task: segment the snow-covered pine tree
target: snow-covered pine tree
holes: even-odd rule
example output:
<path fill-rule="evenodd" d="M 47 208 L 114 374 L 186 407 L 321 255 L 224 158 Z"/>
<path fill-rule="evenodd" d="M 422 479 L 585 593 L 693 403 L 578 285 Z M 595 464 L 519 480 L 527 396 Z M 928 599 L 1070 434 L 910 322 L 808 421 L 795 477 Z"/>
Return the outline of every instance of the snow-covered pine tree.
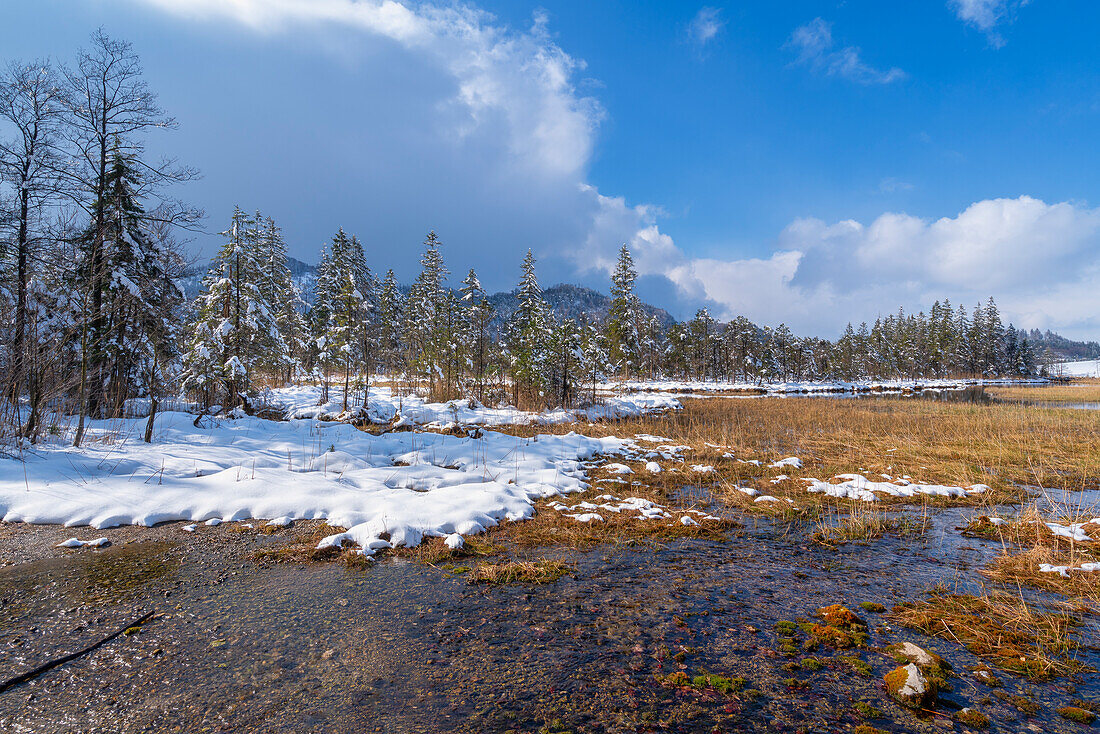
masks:
<path fill-rule="evenodd" d="M 300 372 L 308 334 L 306 322 L 303 315 L 304 303 L 292 276 L 288 263 L 286 244 L 281 231 L 271 217 L 264 218 L 258 211 L 255 220 L 257 224 L 257 250 L 256 257 L 262 269 L 262 277 L 259 285 L 262 295 L 271 308 L 276 328 L 269 346 L 270 350 L 266 360 L 273 375 L 287 382 Z"/>
<path fill-rule="evenodd" d="M 582 334 L 579 326 L 574 319 L 569 318 L 558 322 L 550 332 L 547 347 L 548 384 L 552 395 L 554 404 L 563 407 L 571 407 L 575 400 L 578 386 L 584 378 L 581 346 Z"/>
<path fill-rule="evenodd" d="M 436 399 L 447 399 L 449 391 L 446 386 L 444 372 L 451 341 L 448 331 L 452 318 L 447 312 L 448 291 L 446 287 L 447 272 L 440 250 L 441 243 L 433 229 L 424 241 L 425 249 L 420 261 L 421 271 L 410 289 L 405 316 L 405 329 L 409 347 L 407 364 L 417 377 L 427 380 L 430 395 Z"/>
<path fill-rule="evenodd" d="M 379 363 L 383 370 L 393 378 L 402 371 L 402 360 L 405 350 L 404 325 L 405 299 L 396 280 L 394 271 L 390 268 L 381 284 L 378 297 Z"/>
<path fill-rule="evenodd" d="M 611 300 L 607 327 L 612 361 L 623 375 L 628 377 L 639 368 L 640 356 L 640 328 L 641 304 L 634 291 L 637 274 L 628 246 L 624 243 L 621 247 L 615 270 L 612 275 L 612 283 L 610 291 Z"/>
<path fill-rule="evenodd" d="M 97 205 L 103 229 L 97 233 L 87 229 L 82 238 L 92 250 L 92 240 L 98 241 L 98 256 L 81 260 L 75 274 L 79 281 L 73 285 L 78 289 L 95 278 L 101 287 L 100 313 L 103 317 L 99 332 L 88 330 L 86 349 L 92 364 L 98 364 L 104 392 L 99 393 L 99 407 L 103 414 L 120 415 L 126 398 L 149 393 L 151 375 L 173 358 L 182 294 L 171 279 L 181 269 L 173 256 L 152 233 L 150 224 L 153 219 L 144 211 L 139 195 L 143 185 L 138 166 L 130 157 L 116 150 L 112 155 L 106 176 L 104 195 Z M 94 276 L 92 270 L 97 264 L 101 270 Z"/>
<path fill-rule="evenodd" d="M 271 336 L 277 329 L 271 307 L 258 284 L 262 282 L 263 269 L 249 243 L 252 222 L 236 207 L 228 230 L 221 235 L 227 238 L 203 280 L 201 292 L 194 306 L 194 321 L 184 360 L 184 389 L 198 392 L 204 405 L 209 406 L 221 396 L 223 409 L 231 409 L 242 403 L 248 409 L 250 396 L 255 390 L 255 379 L 265 359 Z"/>
<path fill-rule="evenodd" d="M 460 292 L 463 311 L 463 333 L 473 393 L 479 401 L 484 401 L 485 385 L 490 356 L 491 342 L 488 327 L 493 315 L 493 309 L 481 285 L 475 270 L 471 268 L 463 282 L 463 286 Z"/>
<path fill-rule="evenodd" d="M 550 338 L 550 323 L 549 308 L 544 299 L 535 272 L 535 258 L 529 249 L 522 264 L 522 275 L 517 292 L 519 304 L 512 317 L 509 332 L 509 346 L 514 400 L 517 405 L 526 404 L 541 408 L 546 401 L 548 345 Z"/>
<path fill-rule="evenodd" d="M 596 386 L 599 381 L 605 379 L 611 367 L 606 338 L 597 324 L 589 320 L 582 315 L 582 319 L 579 325 L 581 369 L 585 380 L 591 387 L 590 401 L 595 403 L 596 397 Z"/>
<path fill-rule="evenodd" d="M 348 236 L 341 228 L 324 251 L 319 265 L 314 308 L 314 337 L 321 355 L 320 360 L 326 375 L 334 366 L 343 372 L 343 392 L 342 409 L 346 412 L 349 408 L 349 397 L 352 387 L 352 372 L 357 370 L 365 361 L 363 331 L 370 316 L 372 305 L 370 301 L 371 279 L 362 247 L 357 238 Z"/>

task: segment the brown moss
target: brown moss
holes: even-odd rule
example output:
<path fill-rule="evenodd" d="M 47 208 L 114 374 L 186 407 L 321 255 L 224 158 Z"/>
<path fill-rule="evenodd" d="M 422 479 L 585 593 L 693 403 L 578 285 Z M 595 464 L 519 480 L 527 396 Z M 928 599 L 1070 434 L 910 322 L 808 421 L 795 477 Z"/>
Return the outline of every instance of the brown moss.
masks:
<path fill-rule="evenodd" d="M 1062 718 L 1085 725 L 1091 725 L 1097 718 L 1096 714 L 1083 708 L 1075 706 L 1065 706 L 1058 709 L 1057 712 Z"/>
<path fill-rule="evenodd" d="M 991 724 L 990 718 L 976 708 L 963 708 L 963 709 L 956 713 L 955 718 L 961 724 L 977 729 L 987 729 Z"/>

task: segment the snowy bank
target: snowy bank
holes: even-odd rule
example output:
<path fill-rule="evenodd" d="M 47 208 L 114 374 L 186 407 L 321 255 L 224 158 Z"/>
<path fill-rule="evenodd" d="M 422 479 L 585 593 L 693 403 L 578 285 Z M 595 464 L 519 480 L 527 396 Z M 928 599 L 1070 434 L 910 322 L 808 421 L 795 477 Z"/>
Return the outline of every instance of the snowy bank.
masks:
<path fill-rule="evenodd" d="M 330 389 L 328 402 L 321 402 L 321 389 L 317 386 L 307 385 L 280 388 L 269 391 L 264 397 L 264 404 L 284 414 L 288 419 L 313 418 L 324 420 L 363 419 L 374 423 L 442 427 L 456 424 L 487 427 L 511 425 L 552 425 L 639 417 L 681 408 L 679 401 L 672 396 L 656 394 L 638 394 L 609 396 L 600 404 L 585 408 L 536 412 L 524 411 L 511 407 L 490 408 L 468 399 L 432 403 L 417 395 L 396 395 L 387 387 L 371 387 L 367 406 L 354 405 L 344 414 L 342 395 L 336 388 Z"/>
<path fill-rule="evenodd" d="M 1100 378 L 1100 360 L 1087 360 L 1083 361 L 1069 362 L 1052 365 L 1050 369 L 1051 373 L 1063 377 L 1094 378 Z"/>
<path fill-rule="evenodd" d="M 44 443 L 25 453 L 23 461 L 0 457 L 0 517 L 6 522 L 52 523 L 103 528 L 127 524 L 148 526 L 167 521 L 239 520 L 249 518 L 322 519 L 349 530 L 327 542 L 355 541 L 366 553 L 391 544 L 417 545 L 423 537 L 478 533 L 504 519 L 521 520 L 534 514 L 533 499 L 586 490 L 586 462 L 602 455 L 637 452 L 635 443 L 615 438 L 590 438 L 575 434 L 519 438 L 489 431 L 476 438 L 429 433 L 395 432 L 374 436 L 346 424 L 309 420 L 271 421 L 258 418 L 204 419 L 199 429 L 189 413 L 165 412 L 158 417 L 153 444 L 140 442 L 145 420 L 91 421 L 84 448 Z"/>

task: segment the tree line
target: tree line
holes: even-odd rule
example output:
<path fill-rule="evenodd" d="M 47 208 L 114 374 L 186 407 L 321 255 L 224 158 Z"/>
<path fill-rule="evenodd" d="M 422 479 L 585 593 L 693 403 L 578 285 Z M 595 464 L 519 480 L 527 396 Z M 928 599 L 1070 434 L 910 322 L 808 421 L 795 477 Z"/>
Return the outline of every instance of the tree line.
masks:
<path fill-rule="evenodd" d="M 420 391 L 437 400 L 467 399 L 535 408 L 566 406 L 596 399 L 596 384 L 609 377 L 747 381 L 1033 375 L 1039 361 L 1026 334 L 1003 324 L 993 299 L 969 311 L 938 301 L 927 314 L 894 314 L 846 331 L 837 341 L 797 337 L 785 326 L 763 328 L 740 316 L 722 324 L 702 308 L 691 320 L 666 327 L 644 309 L 636 291 L 637 273 L 628 247 L 623 244 L 610 283 L 610 308 L 606 318 L 557 318 L 543 297 L 530 250 L 519 267 L 518 306 L 501 328 L 474 269 L 453 287 L 436 232 L 427 234 L 416 280 L 405 289 L 391 270 L 380 276 L 370 269 L 364 244 L 341 228 L 323 248 L 310 304 L 299 291 L 288 266 L 287 244 L 272 217 L 235 210 L 196 299 L 187 303 L 179 286 L 188 265 L 176 233 L 198 226 L 203 213 L 168 196 L 170 188 L 195 177 L 195 171 L 172 160 L 154 160 L 144 148 L 147 134 L 176 126 L 147 85 L 132 47 L 98 30 L 70 64 L 10 63 L 0 76 L 0 118 L 6 134 L 0 144 L 0 411 L 1 429 L 35 440 L 67 416 L 76 416 L 75 444 L 83 440 L 85 418 L 122 416 L 136 398 L 149 406 L 148 441 L 159 402 L 182 397 L 206 410 L 253 410 L 266 386 L 313 380 L 346 411 L 364 405 L 371 378 L 385 374 L 398 391 Z"/>

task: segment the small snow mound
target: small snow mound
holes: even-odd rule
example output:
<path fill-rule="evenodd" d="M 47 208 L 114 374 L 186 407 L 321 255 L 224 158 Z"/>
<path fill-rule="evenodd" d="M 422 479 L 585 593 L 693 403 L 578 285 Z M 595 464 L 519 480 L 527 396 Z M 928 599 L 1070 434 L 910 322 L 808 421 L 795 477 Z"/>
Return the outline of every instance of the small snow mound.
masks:
<path fill-rule="evenodd" d="M 464 541 L 463 536 L 457 533 L 453 533 L 445 537 L 444 541 L 447 547 L 453 550 L 458 550 L 464 548 Z"/>
<path fill-rule="evenodd" d="M 803 468 L 803 463 L 801 459 L 797 457 L 788 457 L 781 460 L 774 462 L 768 466 L 771 468 L 776 468 L 791 467 L 800 469 Z"/>
<path fill-rule="evenodd" d="M 188 524 L 190 525 L 183 526 L 180 530 L 191 533 L 195 532 L 197 525 L 195 524 Z"/>
<path fill-rule="evenodd" d="M 654 461 L 648 461 L 645 466 L 646 471 L 653 473 L 659 473 L 663 471 L 663 470 L 660 464 Z"/>
<path fill-rule="evenodd" d="M 266 523 L 266 526 L 280 528 L 290 527 L 293 523 L 293 520 L 288 516 L 280 516 L 282 517 L 275 518 Z"/>
<path fill-rule="evenodd" d="M 105 547 L 111 544 L 108 538 L 102 537 L 86 541 L 82 541 L 74 537 L 59 543 L 56 547 L 72 548 L 83 547 Z"/>
<path fill-rule="evenodd" d="M 700 524 L 690 517 L 685 515 L 679 519 L 682 525 L 689 526 L 697 526 Z"/>

